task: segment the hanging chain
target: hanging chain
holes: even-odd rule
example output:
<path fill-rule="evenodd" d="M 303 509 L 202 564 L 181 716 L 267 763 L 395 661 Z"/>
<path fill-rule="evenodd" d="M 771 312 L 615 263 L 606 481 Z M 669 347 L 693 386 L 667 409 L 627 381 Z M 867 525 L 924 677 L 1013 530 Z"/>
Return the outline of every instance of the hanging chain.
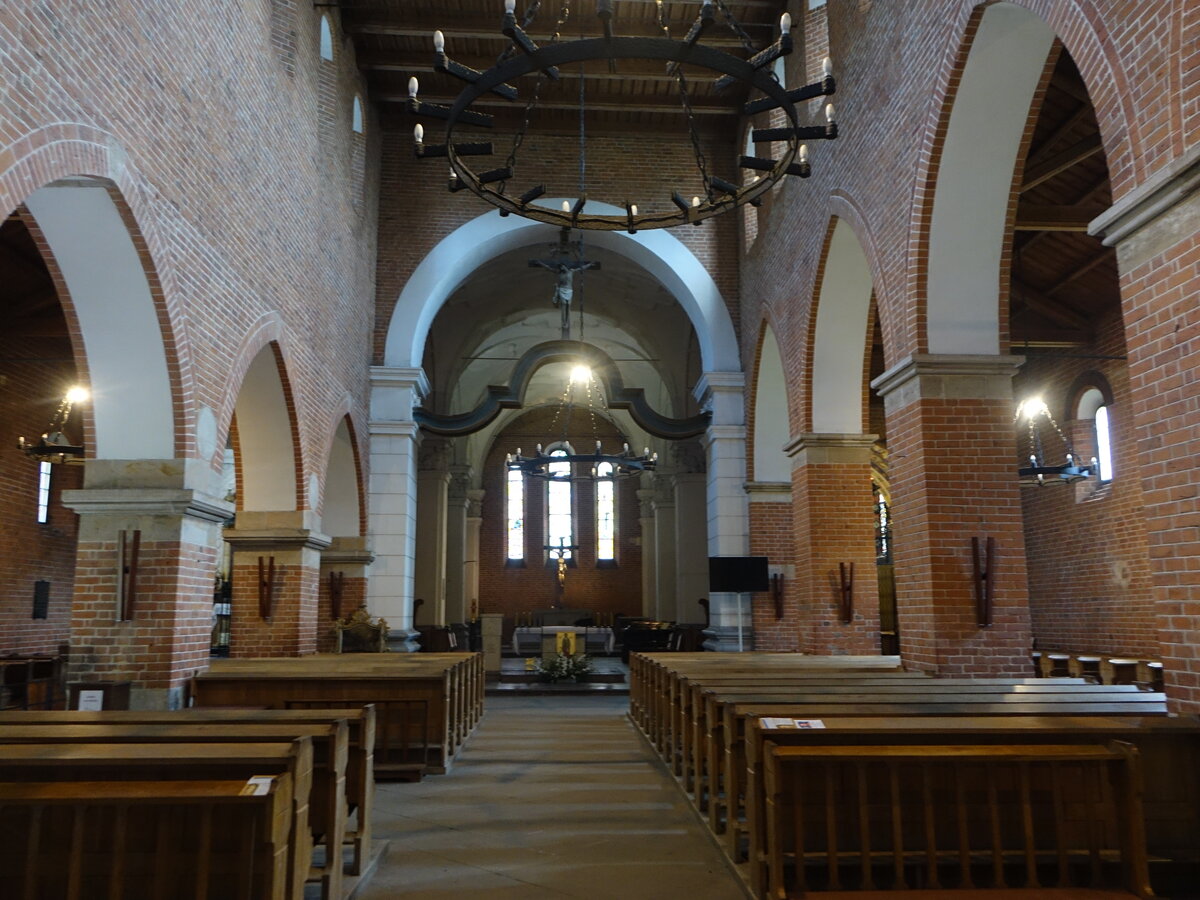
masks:
<path fill-rule="evenodd" d="M 663 37 L 669 39 L 670 35 L 670 31 L 666 20 L 663 0 L 656 0 L 657 23 Z"/>
<path fill-rule="evenodd" d="M 680 91 L 680 97 L 683 108 L 686 114 L 689 136 L 692 144 L 698 170 L 701 176 L 706 197 L 710 203 L 713 199 L 710 178 L 707 169 L 707 160 L 701 146 L 694 113 L 689 96 L 687 80 L 680 66 L 676 72 L 676 76 Z"/>
<path fill-rule="evenodd" d="M 723 0 L 715 0 L 725 18 L 728 26 L 738 37 L 741 41 L 744 49 L 752 56 L 756 53 L 754 46 L 753 41 L 728 8 Z"/>
<path fill-rule="evenodd" d="M 522 123 L 513 138 L 513 142 L 504 166 L 515 173 L 518 152 L 522 146 L 531 122 L 532 115 L 538 104 L 542 87 L 548 79 L 545 73 L 539 70 L 532 93 L 524 109 Z M 570 17 L 570 0 L 564 0 L 560 9 L 554 32 L 548 43 L 555 43 L 560 39 L 562 31 Z M 536 0 L 527 8 L 523 21 L 522 30 L 528 29 L 540 7 L 542 0 Z M 500 182 L 497 192 L 502 195 L 506 192 L 509 178 Z M 516 50 L 511 43 L 501 56 L 501 60 L 506 59 Z"/>

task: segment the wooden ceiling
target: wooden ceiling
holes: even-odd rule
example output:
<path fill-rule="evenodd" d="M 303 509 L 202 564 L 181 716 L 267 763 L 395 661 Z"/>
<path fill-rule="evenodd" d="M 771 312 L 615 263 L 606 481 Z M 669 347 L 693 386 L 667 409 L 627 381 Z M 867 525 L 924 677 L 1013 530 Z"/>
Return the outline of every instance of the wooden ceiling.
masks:
<path fill-rule="evenodd" d="M 21 207 L 9 214 L 0 226 L 0 333 L 4 338 L 1 362 L 38 362 L 73 363 L 69 334 L 57 291 L 45 264 L 23 220 L 28 213 Z"/>
<path fill-rule="evenodd" d="M 1059 59 L 1042 103 L 1020 185 L 1013 246 L 1011 324 L 1014 352 L 1020 352 L 1027 341 L 1030 347 L 1080 346 L 1091 342 L 1096 321 L 1120 302 L 1115 252 L 1087 233 L 1087 224 L 1111 204 L 1111 189 L 1097 121 L 1087 90 L 1071 58 L 1064 50 Z"/>
<path fill-rule="evenodd" d="M 344 29 L 354 42 L 358 63 L 367 80 L 370 99 L 377 104 L 384 129 L 411 130 L 414 120 L 404 112 L 409 76 L 418 77 L 423 101 L 449 104 L 464 86 L 460 80 L 434 71 L 433 32 L 440 29 L 446 37 L 446 53 L 452 60 L 480 71 L 490 67 L 512 42 L 500 32 L 503 0 L 344 0 L 338 4 Z M 661 63 L 620 61 L 616 74 L 600 63 L 564 70 L 560 81 L 543 83 L 538 102 L 538 129 L 578 129 L 581 75 L 589 128 L 679 129 L 685 121 L 677 83 Z M 595 0 L 543 0 L 526 33 L 540 45 L 551 41 L 557 29 L 563 40 L 601 35 Z M 710 89 L 715 75 L 705 70 L 686 71 L 698 130 L 734 129 L 746 92 L 738 86 L 719 94 Z M 779 19 L 787 0 L 722 0 L 758 51 L 777 39 Z M 612 31 L 619 36 L 661 36 L 655 0 L 616 0 Z M 495 115 L 497 129 L 516 128 L 537 78 L 531 75 L 519 80 L 517 102 L 488 95 L 472 107 Z M 664 0 L 662 7 L 671 38 L 683 38 L 700 9 L 696 0 Z M 702 42 L 745 59 L 743 41 L 727 24 L 719 4 L 715 20 Z M 518 0 L 518 22 L 534 4 L 531 0 Z M 557 27 L 564 6 L 569 10 L 565 25 Z"/>

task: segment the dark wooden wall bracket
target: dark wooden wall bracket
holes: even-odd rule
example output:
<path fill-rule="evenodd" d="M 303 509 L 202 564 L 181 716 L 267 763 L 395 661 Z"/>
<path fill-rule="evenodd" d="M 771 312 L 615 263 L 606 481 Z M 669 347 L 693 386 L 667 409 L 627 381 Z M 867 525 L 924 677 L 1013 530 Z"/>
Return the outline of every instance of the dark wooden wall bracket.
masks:
<path fill-rule="evenodd" d="M 853 596 L 854 562 L 839 562 L 839 617 L 842 624 L 850 624 L 853 620 Z"/>
<path fill-rule="evenodd" d="M 343 618 L 342 604 L 344 593 L 344 571 L 334 572 L 330 571 L 328 577 L 331 619 L 338 620 Z"/>
<path fill-rule="evenodd" d="M 979 537 L 972 537 L 972 552 L 977 625 L 982 628 L 992 625 L 992 615 L 995 575 L 995 538 L 989 536 L 983 544 Z"/>
<path fill-rule="evenodd" d="M 784 616 L 784 575 L 780 573 L 770 575 L 771 588 L 771 592 L 774 604 L 775 618 L 780 621 Z"/>
<path fill-rule="evenodd" d="M 259 617 L 265 620 L 270 619 L 272 614 L 274 594 L 276 585 L 275 580 L 276 569 L 274 556 L 266 557 L 258 556 L 258 585 Z"/>
<path fill-rule="evenodd" d="M 133 619 L 137 594 L 136 589 L 139 559 L 141 530 L 127 531 L 123 530 L 118 533 L 118 573 L 117 596 L 117 621 L 125 621 Z"/>

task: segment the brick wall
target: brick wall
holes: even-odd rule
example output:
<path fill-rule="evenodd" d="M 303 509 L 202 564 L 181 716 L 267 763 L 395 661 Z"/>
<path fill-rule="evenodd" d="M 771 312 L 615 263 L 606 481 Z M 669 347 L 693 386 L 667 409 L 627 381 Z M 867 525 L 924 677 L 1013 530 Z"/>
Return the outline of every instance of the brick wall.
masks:
<path fill-rule="evenodd" d="M 576 482 L 574 499 L 576 523 L 577 565 L 567 571 L 564 596 L 559 597 L 556 566 L 545 566 L 544 482 L 534 479 L 525 479 L 525 567 L 506 566 L 504 456 L 519 447 L 528 455 L 537 444 L 561 440 L 561 421 L 553 427 L 555 409 L 537 409 L 520 416 L 499 434 L 485 459 L 482 483 L 485 494 L 481 507 L 479 613 L 504 613 L 510 627 L 515 613 L 558 606 L 615 614 L 640 615 L 642 610 L 641 581 L 642 565 L 637 478 L 617 481 L 617 568 L 596 567 L 594 490 L 588 481 Z M 587 422 L 574 423 L 567 437 L 578 452 L 588 452 L 599 438 L 607 449 L 617 449 L 624 440 L 610 423 L 598 417 L 595 437 Z"/>

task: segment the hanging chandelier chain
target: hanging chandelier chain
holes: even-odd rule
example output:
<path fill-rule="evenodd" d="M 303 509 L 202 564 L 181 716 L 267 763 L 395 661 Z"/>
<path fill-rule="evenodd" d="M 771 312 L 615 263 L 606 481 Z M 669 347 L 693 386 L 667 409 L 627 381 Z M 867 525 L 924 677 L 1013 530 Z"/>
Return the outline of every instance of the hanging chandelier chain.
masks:
<path fill-rule="evenodd" d="M 724 0 L 716 0 L 716 4 L 721 11 L 725 18 L 728 26 L 742 42 L 743 48 L 751 57 L 756 53 L 753 41 L 748 34 L 728 8 Z"/>
<path fill-rule="evenodd" d="M 695 115 L 690 100 L 687 81 L 682 68 L 678 67 L 676 74 L 677 82 L 679 86 L 681 103 L 686 115 L 688 130 L 694 153 L 697 168 L 700 173 L 706 196 L 709 201 L 713 199 L 711 182 L 707 167 L 707 159 L 701 146 Z"/>

